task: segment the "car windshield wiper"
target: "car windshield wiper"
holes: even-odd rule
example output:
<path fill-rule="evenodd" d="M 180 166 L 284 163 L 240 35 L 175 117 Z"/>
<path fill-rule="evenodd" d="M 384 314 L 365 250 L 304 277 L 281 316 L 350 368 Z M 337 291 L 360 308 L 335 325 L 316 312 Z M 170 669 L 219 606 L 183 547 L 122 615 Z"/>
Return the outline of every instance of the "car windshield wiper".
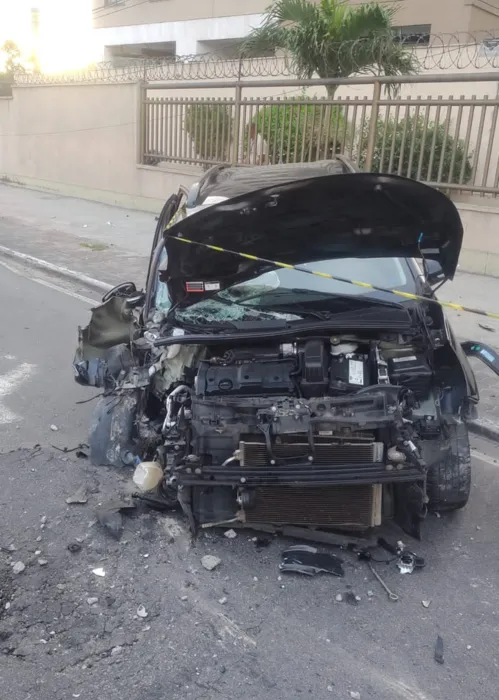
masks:
<path fill-rule="evenodd" d="M 262 305 L 261 309 L 277 310 L 281 311 L 285 308 L 287 312 L 307 313 L 322 314 L 326 313 L 335 314 L 334 309 L 316 309 L 305 306 L 298 300 L 294 303 L 290 298 L 291 295 L 301 296 L 306 298 L 303 301 L 308 304 L 312 304 L 312 300 L 305 297 L 316 297 L 315 298 L 316 302 L 322 306 L 325 303 L 337 301 L 344 305 L 354 306 L 360 304 L 366 307 L 379 306 L 393 308 L 403 308 L 399 302 L 385 300 L 363 295 L 353 295 L 337 293 L 331 293 L 317 292 L 313 290 L 296 288 L 289 288 L 261 294 L 256 294 L 236 302 L 239 306 L 246 306 L 248 301 L 260 298 Z M 289 301 L 287 304 L 282 304 L 280 299 Z M 260 307 L 249 305 L 252 309 Z M 274 299 L 277 303 L 273 304 Z"/>

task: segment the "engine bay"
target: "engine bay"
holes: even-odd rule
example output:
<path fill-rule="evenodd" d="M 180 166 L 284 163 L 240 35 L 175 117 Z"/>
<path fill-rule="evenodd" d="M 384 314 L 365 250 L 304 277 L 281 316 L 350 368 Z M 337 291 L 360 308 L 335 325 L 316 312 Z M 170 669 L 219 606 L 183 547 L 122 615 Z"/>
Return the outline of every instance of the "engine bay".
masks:
<path fill-rule="evenodd" d="M 193 529 L 215 522 L 295 524 L 323 527 L 364 529 L 380 523 L 386 513 L 395 516 L 400 503 L 405 503 L 403 517 L 406 523 L 418 523 L 425 514 L 425 483 L 428 466 L 441 433 L 441 385 L 432 368 L 434 351 L 418 335 L 367 331 L 363 334 L 307 334 L 288 342 L 285 336 L 250 343 L 214 335 L 206 343 L 185 342 L 183 329 L 166 328 L 169 346 L 156 342 L 166 336 L 161 320 L 153 318 L 129 345 L 119 344 L 107 350 L 104 358 L 86 363 L 86 370 L 109 396 L 121 395 L 118 414 L 123 410 L 127 417 L 109 428 L 114 447 L 99 455 L 114 465 L 145 463 L 163 476 L 156 492 L 170 503 L 179 503 L 189 517 Z M 106 403 L 97 421 L 108 421 Z M 321 506 L 310 509 L 312 499 Z"/>

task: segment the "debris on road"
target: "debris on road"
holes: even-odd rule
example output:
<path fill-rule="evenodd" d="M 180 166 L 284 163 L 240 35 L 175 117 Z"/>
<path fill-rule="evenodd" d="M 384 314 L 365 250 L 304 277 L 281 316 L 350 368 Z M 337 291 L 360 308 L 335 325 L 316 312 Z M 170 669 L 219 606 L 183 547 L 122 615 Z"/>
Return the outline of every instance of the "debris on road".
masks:
<path fill-rule="evenodd" d="M 361 700 L 361 696 L 359 692 L 354 691 L 350 691 L 350 696 L 352 699 L 353 700 Z"/>
<path fill-rule="evenodd" d="M 228 529 L 224 534 L 224 536 L 228 539 L 233 539 L 237 537 L 237 533 L 232 529 Z"/>
<path fill-rule="evenodd" d="M 142 605 L 140 605 L 137 610 L 137 616 L 141 618 L 145 618 L 148 617 L 148 614 L 144 606 Z"/>
<path fill-rule="evenodd" d="M 224 596 L 225 597 L 220 598 L 218 601 L 220 605 L 225 605 L 227 603 L 228 599 L 228 598 Z"/>
<path fill-rule="evenodd" d="M 337 594 L 335 597 L 336 602 L 341 602 L 343 601 L 343 597 L 342 594 Z"/>
<path fill-rule="evenodd" d="M 434 657 L 436 662 L 440 664 L 444 664 L 444 643 L 442 637 L 438 634 L 435 646 Z"/>
<path fill-rule="evenodd" d="M 490 332 L 494 333 L 495 331 L 495 329 L 494 328 L 490 326 L 485 324 L 479 323 L 478 326 L 483 329 Z"/>
<path fill-rule="evenodd" d="M 92 605 L 96 604 L 98 602 L 98 598 L 96 597 L 90 597 L 88 598 L 87 599 L 87 604 L 91 606 Z"/>
<path fill-rule="evenodd" d="M 298 573 L 311 576 L 321 573 L 328 573 L 336 576 L 343 577 L 344 575 L 343 563 L 341 559 L 333 555 L 325 553 L 321 553 L 314 547 L 307 545 L 294 545 L 285 550 L 282 555 L 282 561 L 279 566 L 280 572 L 294 573 Z"/>
<path fill-rule="evenodd" d="M 357 606 L 359 601 L 358 602 L 357 597 L 353 592 L 349 591 L 348 591 L 345 596 L 345 600 L 348 604 L 353 606 Z"/>
<path fill-rule="evenodd" d="M 77 553 L 81 551 L 82 547 L 80 543 L 69 543 L 67 547 L 68 550 L 72 553 Z"/>
<path fill-rule="evenodd" d="M 73 495 L 68 497 L 66 500 L 66 504 L 86 504 L 88 501 L 87 492 L 87 488 L 86 484 L 81 484 Z"/>
<path fill-rule="evenodd" d="M 390 600 L 394 602 L 398 601 L 398 595 L 392 591 L 381 576 L 376 570 L 373 566 L 371 562 L 369 561 L 368 565 L 372 573 L 381 585 L 387 594 Z"/>
<path fill-rule="evenodd" d="M 26 567 L 24 563 L 21 561 L 17 561 L 12 565 L 12 569 L 14 574 L 17 575 L 25 571 Z"/>
<path fill-rule="evenodd" d="M 206 555 L 202 557 L 201 562 L 202 565 L 206 570 L 211 571 L 217 568 L 221 563 L 221 559 L 215 556 L 211 555 Z"/>
<path fill-rule="evenodd" d="M 55 432 L 59 431 L 58 430 L 58 428 L 55 424 L 51 424 L 53 425 L 50 425 L 50 430 L 54 431 Z"/>
<path fill-rule="evenodd" d="M 420 568 L 424 568 L 425 564 L 424 558 L 416 556 L 413 552 L 404 552 L 400 557 L 397 563 L 397 565 L 401 574 L 412 574 L 415 569 Z"/>
<path fill-rule="evenodd" d="M 118 540 L 121 539 L 124 528 L 123 517 L 120 512 L 114 510 L 110 511 L 103 509 L 98 509 L 96 513 L 99 522 L 108 532 L 112 537 Z"/>
<path fill-rule="evenodd" d="M 261 549 L 269 547 L 271 543 L 271 538 L 261 537 L 254 537 L 253 540 L 257 549 Z"/>
<path fill-rule="evenodd" d="M 431 601 L 429 600 L 423 600 L 422 603 L 423 607 L 428 608 L 430 607 Z"/>
<path fill-rule="evenodd" d="M 111 502 L 101 505 L 96 509 L 95 513 L 99 523 L 108 531 L 111 536 L 118 540 L 120 539 L 123 533 L 124 527 L 122 512 L 128 512 L 135 509 L 135 505 L 127 503 L 123 501 L 111 501 Z"/>
<path fill-rule="evenodd" d="M 48 560 L 41 558 L 38 559 L 38 564 L 43 567 L 44 566 L 48 565 Z"/>
<path fill-rule="evenodd" d="M 98 577 L 105 577 L 106 575 L 105 570 L 102 568 L 100 567 L 93 570 L 92 571 L 93 574 Z"/>

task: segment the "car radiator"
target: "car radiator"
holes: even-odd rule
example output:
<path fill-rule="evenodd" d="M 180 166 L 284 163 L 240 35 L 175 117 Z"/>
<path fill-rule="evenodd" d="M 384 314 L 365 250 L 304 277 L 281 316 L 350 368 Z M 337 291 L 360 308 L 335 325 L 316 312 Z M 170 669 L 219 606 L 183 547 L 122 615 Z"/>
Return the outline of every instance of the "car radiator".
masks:
<path fill-rule="evenodd" d="M 382 494 L 382 485 L 363 485 L 354 486 L 342 485 L 321 487 L 307 486 L 262 486 L 256 489 L 254 505 L 243 511 L 246 523 L 271 523 L 277 525 L 289 524 L 363 530 L 381 524 Z M 369 438 L 356 437 L 352 439 L 318 439 L 314 446 L 314 465 L 342 465 L 379 462 L 383 459 L 384 445 Z M 303 438 L 290 436 L 287 442 L 273 443 L 271 456 L 263 442 L 240 442 L 240 466 L 262 467 L 270 466 L 273 459 L 278 469 L 280 462 L 284 467 L 292 461 L 307 461 L 311 451 L 308 443 L 303 442 Z"/>
<path fill-rule="evenodd" d="M 328 487 L 295 487 L 291 486 L 275 487 L 260 487 L 256 489 L 256 498 L 253 507 L 243 511 L 245 522 L 249 524 L 266 523 L 277 525 L 288 525 L 328 527 L 337 529 L 364 530 L 381 524 L 382 490 L 381 485 L 343 486 L 345 485 Z"/>

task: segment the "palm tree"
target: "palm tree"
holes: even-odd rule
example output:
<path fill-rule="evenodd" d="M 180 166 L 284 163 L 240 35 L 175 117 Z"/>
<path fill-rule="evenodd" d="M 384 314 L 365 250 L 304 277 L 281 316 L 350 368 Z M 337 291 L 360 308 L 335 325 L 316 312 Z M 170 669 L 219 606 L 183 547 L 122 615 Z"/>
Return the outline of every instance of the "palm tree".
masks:
<path fill-rule="evenodd" d="M 343 0 L 275 0 L 267 10 L 263 24 L 252 31 L 243 44 L 243 55 L 258 55 L 260 51 L 282 50 L 290 57 L 298 77 L 311 78 L 315 73 L 321 78 L 344 78 L 359 74 L 390 75 L 417 73 L 417 62 L 410 51 L 395 36 L 393 21 L 396 10 L 373 2 L 352 7 Z M 327 86 L 329 96 L 334 97 L 337 86 Z"/>

